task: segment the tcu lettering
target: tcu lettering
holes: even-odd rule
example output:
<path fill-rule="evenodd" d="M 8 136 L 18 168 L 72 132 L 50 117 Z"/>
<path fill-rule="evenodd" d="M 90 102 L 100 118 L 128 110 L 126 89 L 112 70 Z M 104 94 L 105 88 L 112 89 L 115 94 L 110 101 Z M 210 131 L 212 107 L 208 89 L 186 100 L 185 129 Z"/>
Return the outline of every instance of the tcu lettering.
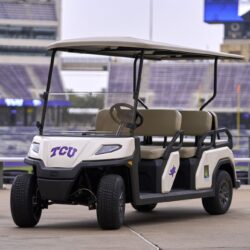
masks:
<path fill-rule="evenodd" d="M 77 148 L 71 147 L 64 146 L 60 147 L 54 147 L 51 149 L 51 153 L 53 153 L 49 156 L 52 157 L 56 156 L 56 155 L 58 152 L 60 156 L 62 156 L 66 154 L 68 155 L 66 156 L 70 158 L 74 156 L 77 151 Z"/>

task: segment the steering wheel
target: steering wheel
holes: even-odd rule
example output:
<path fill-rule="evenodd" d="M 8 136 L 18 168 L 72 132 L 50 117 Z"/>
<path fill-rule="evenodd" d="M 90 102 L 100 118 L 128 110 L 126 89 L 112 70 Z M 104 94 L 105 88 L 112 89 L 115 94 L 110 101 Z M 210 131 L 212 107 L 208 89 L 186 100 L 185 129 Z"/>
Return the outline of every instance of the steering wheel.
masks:
<path fill-rule="evenodd" d="M 121 126 L 124 126 L 131 129 L 134 129 L 142 125 L 143 121 L 143 117 L 137 110 L 136 113 L 136 118 L 135 125 L 134 127 L 133 120 L 133 114 L 135 109 L 134 108 L 132 105 L 125 103 L 116 103 L 118 104 L 114 104 L 110 109 L 110 114 L 113 120 Z"/>

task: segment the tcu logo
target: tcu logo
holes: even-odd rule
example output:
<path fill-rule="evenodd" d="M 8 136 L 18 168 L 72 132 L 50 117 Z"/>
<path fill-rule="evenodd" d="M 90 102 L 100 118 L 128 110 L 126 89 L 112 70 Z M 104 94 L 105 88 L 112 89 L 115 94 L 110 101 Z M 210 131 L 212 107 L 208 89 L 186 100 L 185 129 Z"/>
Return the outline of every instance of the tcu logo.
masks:
<path fill-rule="evenodd" d="M 51 153 L 53 153 L 49 156 L 52 157 L 56 156 L 57 152 L 58 152 L 59 155 L 62 156 L 66 154 L 68 155 L 66 156 L 70 158 L 74 156 L 77 151 L 77 148 L 64 146 L 60 147 L 60 146 L 58 147 L 54 147 L 51 149 Z"/>

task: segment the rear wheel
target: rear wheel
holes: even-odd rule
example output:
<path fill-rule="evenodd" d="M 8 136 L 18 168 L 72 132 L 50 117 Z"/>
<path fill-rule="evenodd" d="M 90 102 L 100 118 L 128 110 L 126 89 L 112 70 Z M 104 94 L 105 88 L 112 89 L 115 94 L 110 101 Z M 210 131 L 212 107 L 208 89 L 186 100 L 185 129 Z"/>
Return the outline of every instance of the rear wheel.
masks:
<path fill-rule="evenodd" d="M 41 215 L 42 210 L 41 208 L 40 195 L 36 183 L 35 176 L 30 174 L 23 174 L 25 175 L 20 175 L 16 177 L 12 185 L 10 201 L 12 218 L 17 226 L 22 227 L 33 227 L 39 222 Z"/>
<path fill-rule="evenodd" d="M 117 175 L 105 175 L 100 181 L 97 193 L 97 218 L 99 226 L 104 229 L 116 229 L 120 228 L 123 223 L 124 219 L 125 207 L 125 187 L 124 182 L 121 176 Z"/>
<path fill-rule="evenodd" d="M 140 212 L 151 212 L 157 205 L 157 203 L 144 205 L 135 205 L 132 203 L 131 202 L 132 207 L 136 210 Z"/>
<path fill-rule="evenodd" d="M 228 172 L 227 172 L 223 170 L 218 173 L 217 179 L 216 177 L 215 192 L 215 196 L 213 197 L 203 198 L 202 201 L 203 206 L 206 211 L 210 214 L 216 215 L 219 214 L 223 214 L 227 212 L 231 204 L 233 192 L 233 189 L 232 180 Z"/>

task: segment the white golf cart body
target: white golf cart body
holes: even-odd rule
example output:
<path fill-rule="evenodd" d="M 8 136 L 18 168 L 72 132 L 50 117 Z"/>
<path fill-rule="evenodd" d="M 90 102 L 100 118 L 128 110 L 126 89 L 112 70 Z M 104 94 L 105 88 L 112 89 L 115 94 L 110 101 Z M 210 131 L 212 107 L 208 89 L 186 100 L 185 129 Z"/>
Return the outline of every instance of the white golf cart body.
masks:
<path fill-rule="evenodd" d="M 215 126 L 216 122 L 216 115 L 203 109 L 216 96 L 217 80 L 217 65 L 218 59 L 241 59 L 239 55 L 234 55 L 186 48 L 131 38 L 92 38 L 76 40 L 60 41 L 49 46 L 52 56 L 47 87 L 44 97 L 44 106 L 41 123 L 37 124 L 41 135 L 35 136 L 25 161 L 33 166 L 38 188 L 44 208 L 53 203 L 80 204 L 87 205 L 91 208 L 99 207 L 97 194 L 100 180 L 106 175 L 120 175 L 125 183 L 126 201 L 138 207 L 168 201 L 197 198 L 205 198 L 214 197 L 216 192 L 216 182 L 218 174 L 222 170 L 230 176 L 233 188 L 240 187 L 236 177 L 232 148 L 232 136 L 226 128 L 219 129 Z M 134 96 L 133 119 L 135 125 L 138 113 L 143 117 L 143 123 L 138 127 L 130 125 L 130 129 L 123 126 L 121 130 L 118 124 L 111 119 L 109 109 L 102 110 L 97 114 L 96 131 L 84 132 L 79 136 L 64 135 L 62 136 L 44 135 L 43 130 L 54 60 L 57 51 L 77 52 L 91 54 L 134 58 L 134 73 L 133 92 Z M 214 60 L 214 94 L 199 110 L 185 111 L 162 109 L 149 109 L 139 97 L 142 70 L 144 59 L 153 60 Z M 164 139 L 159 143 L 151 139 L 155 137 L 160 137 Z M 193 142 L 186 141 L 185 136 L 194 137 Z M 222 140 L 218 138 L 224 133 L 226 137 Z M 141 107 L 137 110 L 139 103 Z"/>
<path fill-rule="evenodd" d="M 132 157 L 135 149 L 135 146 L 133 137 L 123 138 L 86 138 L 66 137 L 62 138 L 48 137 L 36 136 L 33 141 L 38 144 L 39 143 L 40 147 L 38 153 L 34 152 L 31 147 L 28 156 L 35 159 L 41 159 L 48 168 L 60 168 L 71 169 L 83 161 L 89 161 L 106 160 L 119 159 L 123 158 Z M 119 149 L 115 151 L 108 153 L 100 154 L 96 154 L 102 147 L 104 145 L 119 145 Z"/>

